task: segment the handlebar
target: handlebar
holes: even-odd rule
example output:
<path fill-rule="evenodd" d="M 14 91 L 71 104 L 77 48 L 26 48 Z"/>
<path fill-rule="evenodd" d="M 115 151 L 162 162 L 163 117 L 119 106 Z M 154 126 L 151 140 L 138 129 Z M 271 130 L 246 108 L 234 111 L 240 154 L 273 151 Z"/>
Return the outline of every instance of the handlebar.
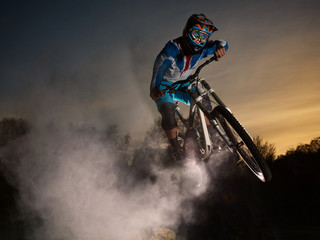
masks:
<path fill-rule="evenodd" d="M 188 79 L 191 78 L 189 79 L 193 79 L 197 77 L 198 77 L 199 74 L 203 67 L 204 67 L 213 61 L 217 60 L 217 58 L 214 54 L 214 56 L 207 60 L 197 68 L 194 74 L 189 76 Z"/>
<path fill-rule="evenodd" d="M 194 74 L 190 75 L 187 79 L 178 81 L 171 85 L 166 87 L 167 88 L 163 91 L 167 91 L 169 90 L 173 91 L 178 85 L 182 85 L 191 81 L 192 80 L 196 79 L 198 76 L 203 67 L 204 67 L 213 61 L 217 60 L 217 58 L 214 54 L 214 56 L 207 60 L 197 68 Z"/>

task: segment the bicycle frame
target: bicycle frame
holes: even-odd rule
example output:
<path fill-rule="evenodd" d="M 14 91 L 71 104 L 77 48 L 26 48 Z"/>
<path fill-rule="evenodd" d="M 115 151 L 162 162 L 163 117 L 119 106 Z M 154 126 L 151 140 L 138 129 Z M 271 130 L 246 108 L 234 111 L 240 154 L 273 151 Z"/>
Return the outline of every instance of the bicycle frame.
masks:
<path fill-rule="evenodd" d="M 198 141 L 201 157 L 203 160 L 207 159 L 210 155 L 212 151 L 212 145 L 209 134 L 205 118 L 210 119 L 210 115 L 206 116 L 205 113 L 207 113 L 203 107 L 202 103 L 202 99 L 208 94 L 213 95 L 217 105 L 222 105 L 220 106 L 226 107 L 222 101 L 217 95 L 214 91 L 204 79 L 205 78 L 195 79 L 191 81 L 187 91 L 190 95 L 192 99 L 190 104 L 188 117 L 187 119 L 183 117 L 179 110 L 176 102 L 176 113 L 178 117 L 185 126 L 186 128 L 186 134 L 190 131 L 195 130 L 199 136 L 198 131 L 194 125 L 195 115 L 198 114 L 200 121 L 201 128 L 203 135 L 203 142 L 202 144 L 198 136 Z M 227 144 L 230 150 L 232 151 L 232 144 L 225 132 L 220 127 L 215 120 L 209 120 L 218 133 Z M 188 136 L 180 133 L 179 132 L 179 136 L 184 139 Z M 200 85 L 204 86 L 205 89 L 201 88 Z"/>
<path fill-rule="evenodd" d="M 208 112 L 209 111 L 205 111 L 201 102 L 202 102 L 203 97 L 210 93 L 213 98 L 214 98 L 216 106 L 220 105 L 221 106 L 225 108 L 231 113 L 232 113 L 230 109 L 226 107 L 226 106 L 223 102 L 215 92 L 209 85 L 205 80 L 204 78 L 197 78 L 197 77 L 193 80 L 192 80 L 190 85 L 188 89 L 188 91 L 192 99 L 194 99 L 195 103 L 202 111 L 206 116 L 208 119 L 212 119 L 212 118 Z M 233 152 L 233 145 L 226 133 L 215 120 L 210 120 L 210 122 L 217 131 L 222 139 L 225 141 L 229 148 L 229 150 Z M 202 93 L 201 90 L 199 95 L 199 91 L 194 91 L 194 87 L 191 87 L 195 85 L 196 83 L 197 89 L 202 89 Z M 205 90 L 199 87 L 200 83 L 205 89 Z"/>

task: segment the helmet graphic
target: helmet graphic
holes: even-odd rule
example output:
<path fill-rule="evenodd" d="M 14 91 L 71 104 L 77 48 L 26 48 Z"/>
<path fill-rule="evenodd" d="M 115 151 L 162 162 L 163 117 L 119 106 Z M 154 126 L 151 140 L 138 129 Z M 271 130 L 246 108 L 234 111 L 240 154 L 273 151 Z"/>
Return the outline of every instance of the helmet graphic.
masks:
<path fill-rule="evenodd" d="M 215 31 L 219 30 L 214 26 L 212 21 L 207 18 L 204 14 L 194 14 L 189 17 L 189 18 L 183 31 L 183 38 L 188 48 L 193 55 L 203 48 L 207 41 L 214 31 Z"/>

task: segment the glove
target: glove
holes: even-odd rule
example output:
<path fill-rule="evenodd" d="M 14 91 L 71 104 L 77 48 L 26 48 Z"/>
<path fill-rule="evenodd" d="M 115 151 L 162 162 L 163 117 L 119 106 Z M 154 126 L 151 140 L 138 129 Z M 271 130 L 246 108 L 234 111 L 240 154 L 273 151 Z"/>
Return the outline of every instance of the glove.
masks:
<path fill-rule="evenodd" d="M 150 93 L 150 97 L 154 100 L 157 100 L 161 97 L 165 95 L 165 91 L 161 91 L 160 89 L 154 88 L 156 89 L 152 89 Z"/>

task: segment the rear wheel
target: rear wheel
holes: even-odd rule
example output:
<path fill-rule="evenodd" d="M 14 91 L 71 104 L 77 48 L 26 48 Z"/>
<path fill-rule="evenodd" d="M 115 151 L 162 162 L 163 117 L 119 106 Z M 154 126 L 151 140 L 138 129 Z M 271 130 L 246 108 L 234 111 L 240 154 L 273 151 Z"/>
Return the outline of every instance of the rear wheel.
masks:
<path fill-rule="evenodd" d="M 229 138 L 233 145 L 233 148 L 239 155 L 249 168 L 261 181 L 266 182 L 270 181 L 272 177 L 269 167 L 249 135 L 246 131 L 233 115 L 232 113 L 222 106 L 218 106 L 214 108 L 211 114 L 212 118 L 222 127 Z"/>

